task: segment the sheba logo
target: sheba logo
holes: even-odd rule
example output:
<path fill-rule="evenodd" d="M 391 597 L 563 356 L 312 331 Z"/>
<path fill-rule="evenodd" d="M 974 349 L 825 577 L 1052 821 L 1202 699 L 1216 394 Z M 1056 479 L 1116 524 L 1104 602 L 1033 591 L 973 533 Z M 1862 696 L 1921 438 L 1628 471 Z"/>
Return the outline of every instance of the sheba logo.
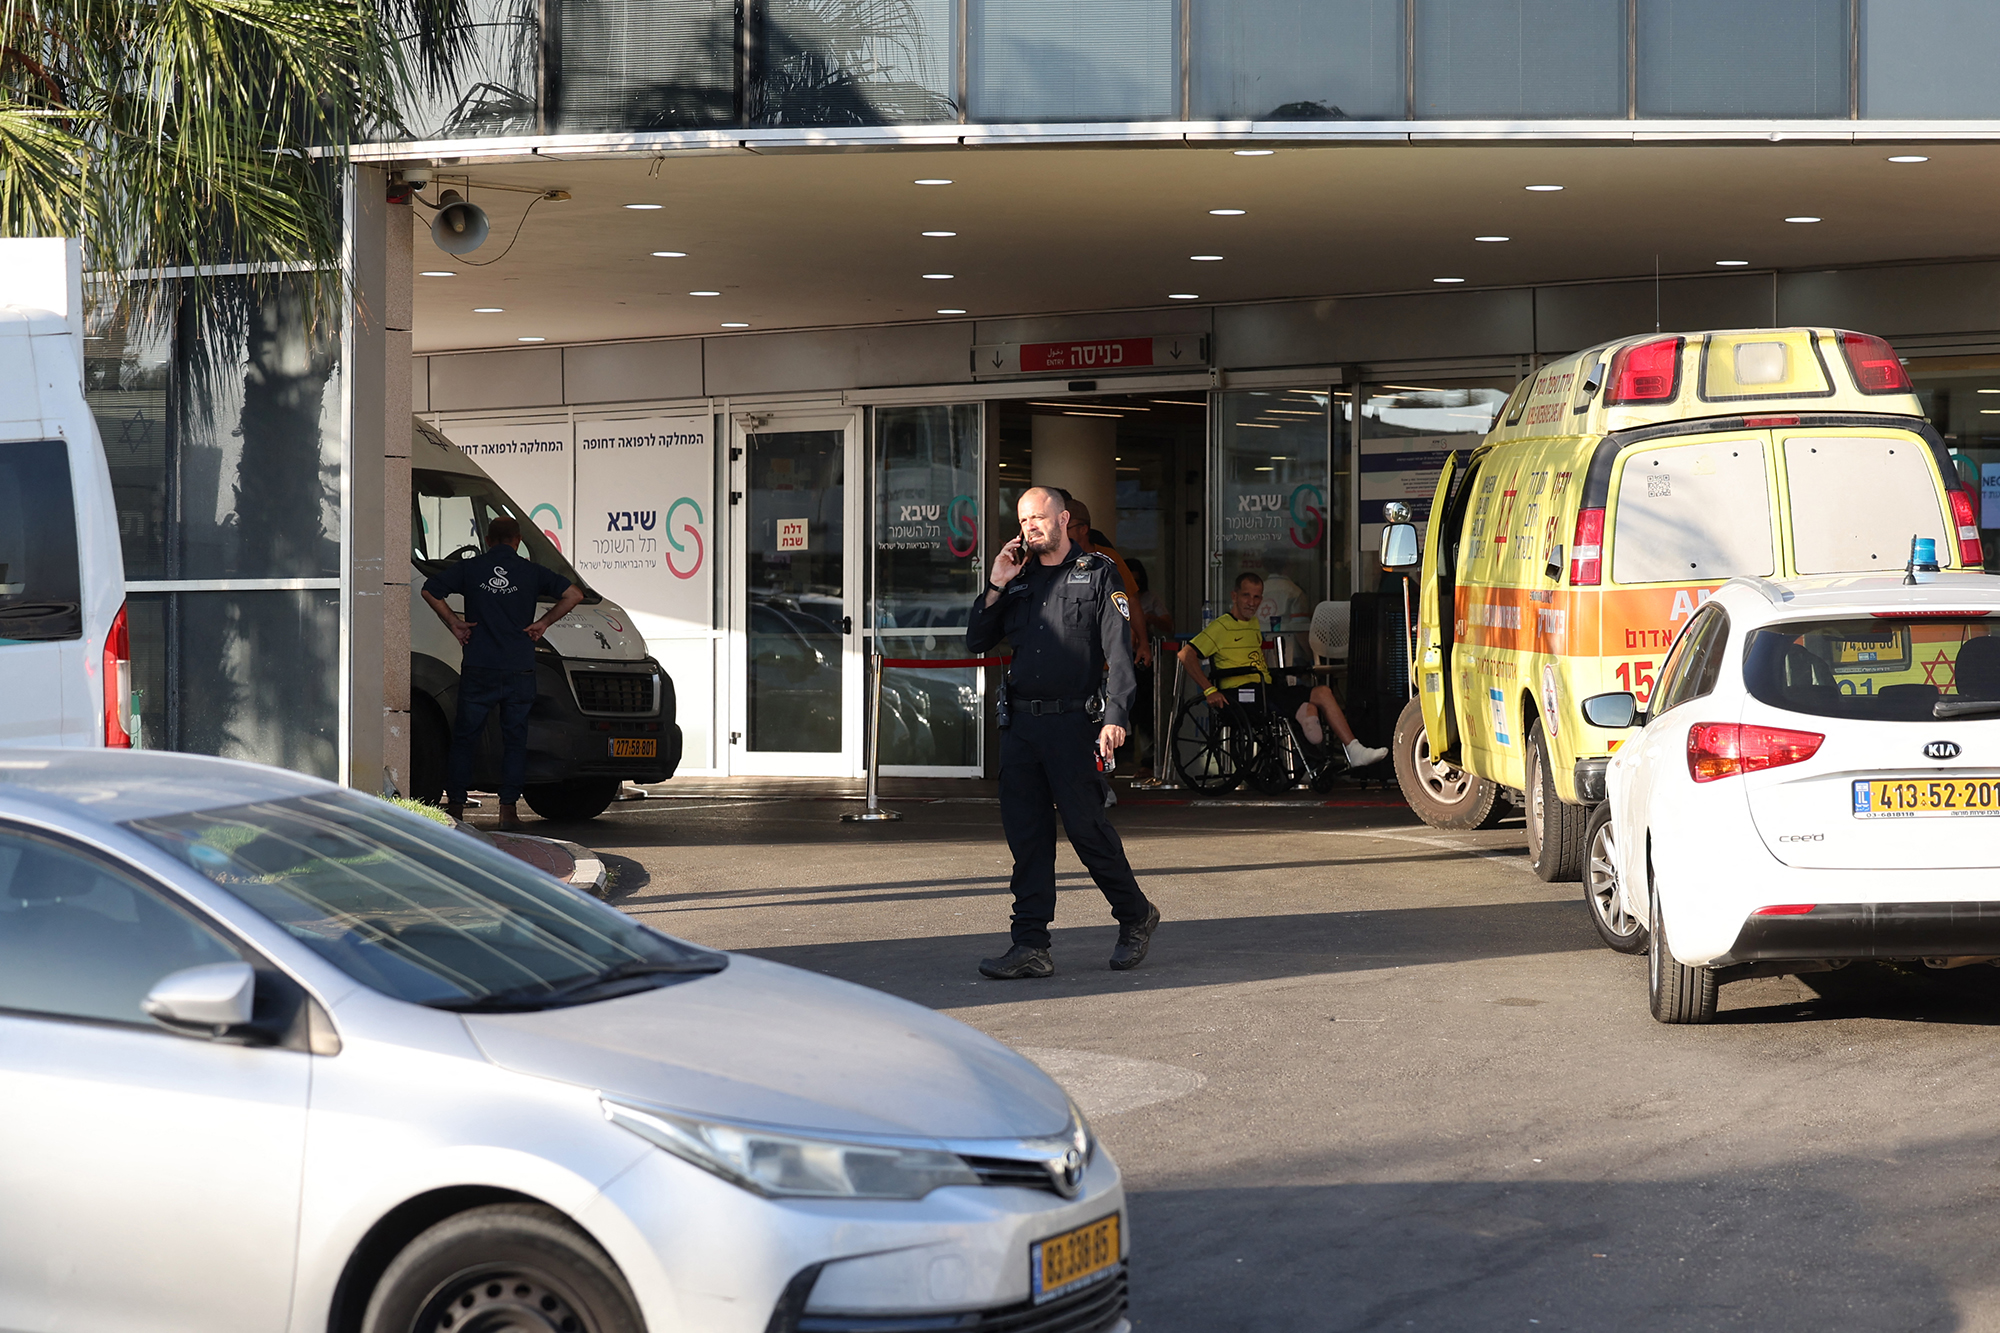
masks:
<path fill-rule="evenodd" d="M 1945 740 L 1927 743 L 1922 751 L 1927 758 L 1940 760 L 1957 758 L 1961 753 L 1961 748 L 1957 742 Z"/>

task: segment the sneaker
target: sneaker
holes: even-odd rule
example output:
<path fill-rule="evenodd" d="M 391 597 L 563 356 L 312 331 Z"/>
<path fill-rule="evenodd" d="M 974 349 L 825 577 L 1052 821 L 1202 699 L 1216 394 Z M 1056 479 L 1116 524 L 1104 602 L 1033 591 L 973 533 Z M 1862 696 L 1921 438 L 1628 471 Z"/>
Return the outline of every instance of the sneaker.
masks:
<path fill-rule="evenodd" d="M 1054 969 L 1049 950 L 1015 943 L 1002 957 L 980 960 L 979 970 L 982 975 L 991 979 L 1002 980 L 1044 978 L 1052 976 Z"/>
<path fill-rule="evenodd" d="M 1370 766 L 1386 758 L 1389 752 L 1386 748 L 1377 748 L 1365 746 L 1358 739 L 1345 744 L 1344 753 L 1351 768 L 1358 769 Z"/>
<path fill-rule="evenodd" d="M 1129 970 L 1139 965 L 1148 954 L 1151 938 L 1161 919 L 1157 906 L 1149 904 L 1148 916 L 1141 923 L 1121 926 L 1117 943 L 1108 964 L 1112 970 Z"/>

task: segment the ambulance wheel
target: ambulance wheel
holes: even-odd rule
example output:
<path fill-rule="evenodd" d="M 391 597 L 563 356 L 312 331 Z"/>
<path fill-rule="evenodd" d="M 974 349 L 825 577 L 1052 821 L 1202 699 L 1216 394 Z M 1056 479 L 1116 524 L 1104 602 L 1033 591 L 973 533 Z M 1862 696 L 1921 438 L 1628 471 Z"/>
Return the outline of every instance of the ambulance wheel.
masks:
<path fill-rule="evenodd" d="M 1582 878 L 1590 808 L 1564 802 L 1556 791 L 1546 738 L 1541 721 L 1535 720 L 1528 728 L 1524 800 L 1529 858 L 1536 875 L 1545 882 L 1574 882 Z"/>
<path fill-rule="evenodd" d="M 450 747 L 450 728 L 441 709 L 426 696 L 413 700 L 411 727 L 411 750 L 409 774 L 409 795 L 415 800 L 434 804 L 443 801 Z"/>
<path fill-rule="evenodd" d="M 1451 764 L 1432 760 L 1419 700 L 1412 699 L 1399 717 L 1392 744 L 1392 758 L 1401 790 L 1414 812 L 1430 826 L 1451 831 L 1494 828 L 1510 809 L 1501 799 L 1498 785 Z"/>
<path fill-rule="evenodd" d="M 552 821 L 582 821 L 594 818 L 609 806 L 617 796 L 621 786 L 619 779 L 579 779 L 561 783 L 530 785 L 524 788 L 524 796 L 531 808 L 544 819 Z"/>
<path fill-rule="evenodd" d="M 1663 926 L 1659 894 L 1656 887 L 1651 894 L 1649 968 L 1649 1001 L 1652 1017 L 1664 1024 L 1704 1024 L 1714 1021 L 1718 1002 L 1718 981 L 1713 967 L 1681 965 L 1672 955 Z"/>

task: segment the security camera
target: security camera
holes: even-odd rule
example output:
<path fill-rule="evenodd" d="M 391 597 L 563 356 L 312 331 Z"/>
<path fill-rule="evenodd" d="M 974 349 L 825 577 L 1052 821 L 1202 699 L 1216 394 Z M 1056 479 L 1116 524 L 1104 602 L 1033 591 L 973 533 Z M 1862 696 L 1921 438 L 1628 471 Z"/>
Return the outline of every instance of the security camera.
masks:
<path fill-rule="evenodd" d="M 441 250 L 454 255 L 466 254 L 478 249 L 488 237 L 489 223 L 484 210 L 468 202 L 455 190 L 446 190 L 439 196 L 439 210 L 431 228 L 434 242 Z"/>

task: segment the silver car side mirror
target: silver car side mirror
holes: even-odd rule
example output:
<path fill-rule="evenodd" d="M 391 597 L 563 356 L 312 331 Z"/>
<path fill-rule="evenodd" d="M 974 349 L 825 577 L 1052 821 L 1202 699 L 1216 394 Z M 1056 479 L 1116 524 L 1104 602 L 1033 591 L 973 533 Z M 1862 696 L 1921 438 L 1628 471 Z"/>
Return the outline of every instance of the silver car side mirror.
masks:
<path fill-rule="evenodd" d="M 1608 729 L 1628 729 L 1638 724 L 1638 712 L 1635 696 L 1628 692 L 1612 692 L 1591 696 L 1582 701 L 1581 710 L 1586 720 L 1593 726 Z"/>
<path fill-rule="evenodd" d="M 255 975 L 250 963 L 238 961 L 190 967 L 169 974 L 155 983 L 141 1004 L 144 1012 L 162 1025 L 178 1030 L 211 1029 L 218 1036 L 224 1030 L 250 1023 L 253 1012 Z"/>
<path fill-rule="evenodd" d="M 1420 558 L 1417 535 L 1413 525 L 1408 523 L 1398 523 L 1385 526 L 1382 536 L 1381 563 L 1385 568 L 1396 569 L 1418 565 Z"/>

